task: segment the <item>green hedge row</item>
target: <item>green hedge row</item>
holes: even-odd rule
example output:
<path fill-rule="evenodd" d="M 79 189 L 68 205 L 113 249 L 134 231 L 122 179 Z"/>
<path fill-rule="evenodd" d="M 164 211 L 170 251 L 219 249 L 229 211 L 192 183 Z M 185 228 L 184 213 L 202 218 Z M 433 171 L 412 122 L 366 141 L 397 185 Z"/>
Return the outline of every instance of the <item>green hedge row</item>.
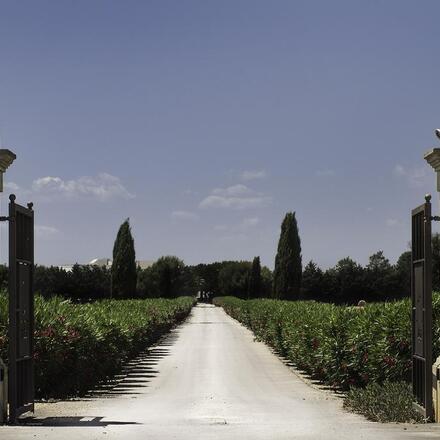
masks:
<path fill-rule="evenodd" d="M 241 300 L 234 297 L 215 298 L 215 304 L 223 307 L 226 312 L 252 330 L 256 336 L 294 363 L 298 367 L 318 379 L 334 387 L 346 389 L 352 386 L 364 386 L 371 382 L 381 383 L 387 380 L 409 380 L 411 371 L 411 325 L 409 300 L 370 304 L 363 308 L 339 306 L 311 301 L 298 301 L 294 302 L 270 300 Z M 440 355 L 440 294 L 434 294 L 433 304 L 434 332 L 434 357 Z"/>
<path fill-rule="evenodd" d="M 38 295 L 35 300 L 35 369 L 36 393 L 39 398 L 74 396 L 83 394 L 101 381 L 110 377 L 118 371 L 126 360 L 144 349 L 175 324 L 188 315 L 194 303 L 194 298 L 182 297 L 175 299 L 119 300 L 105 300 L 84 304 L 74 304 L 67 300 L 57 297 L 46 300 Z M 7 298 L 4 294 L 0 296 L 0 357 L 7 360 Z"/>

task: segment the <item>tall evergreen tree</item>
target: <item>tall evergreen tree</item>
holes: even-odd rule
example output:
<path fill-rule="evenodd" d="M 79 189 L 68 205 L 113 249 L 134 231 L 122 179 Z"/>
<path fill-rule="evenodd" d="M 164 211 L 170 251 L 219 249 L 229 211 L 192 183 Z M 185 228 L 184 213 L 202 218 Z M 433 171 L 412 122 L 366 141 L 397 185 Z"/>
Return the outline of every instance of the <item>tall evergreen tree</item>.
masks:
<path fill-rule="evenodd" d="M 273 297 L 281 299 L 296 299 L 299 297 L 302 275 L 302 268 L 301 245 L 295 213 L 289 212 L 286 215 L 282 223 L 275 264 L 273 286 Z"/>
<path fill-rule="evenodd" d="M 116 298 L 124 298 L 134 296 L 136 292 L 137 272 L 135 257 L 134 240 L 132 236 L 128 218 L 120 227 L 113 248 L 113 260 L 111 272 L 112 286 L 112 296 Z"/>
<path fill-rule="evenodd" d="M 261 297 L 262 292 L 261 291 L 262 284 L 261 273 L 261 267 L 259 255 L 253 259 L 251 270 L 250 273 L 248 289 L 248 298 L 257 298 Z"/>

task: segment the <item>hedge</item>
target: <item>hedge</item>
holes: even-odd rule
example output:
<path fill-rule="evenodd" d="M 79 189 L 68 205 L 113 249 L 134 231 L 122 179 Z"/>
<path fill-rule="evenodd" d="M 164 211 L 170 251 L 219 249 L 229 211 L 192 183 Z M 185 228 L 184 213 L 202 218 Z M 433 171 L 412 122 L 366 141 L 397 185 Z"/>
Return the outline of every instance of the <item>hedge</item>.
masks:
<path fill-rule="evenodd" d="M 56 297 L 47 300 L 38 295 L 35 299 L 35 377 L 36 395 L 40 398 L 57 398 L 82 395 L 94 386 L 118 372 L 125 361 L 147 347 L 176 323 L 188 315 L 195 300 L 189 297 L 182 297 L 175 299 L 117 300 L 105 300 L 83 304 L 74 304 L 68 300 Z M 7 361 L 7 296 L 0 293 L 0 357 Z"/>
<path fill-rule="evenodd" d="M 395 302 L 370 304 L 363 308 L 342 306 L 310 301 L 298 301 L 292 302 L 261 299 L 244 301 L 233 297 L 215 298 L 215 304 L 223 307 L 227 313 L 253 331 L 256 336 L 310 375 L 335 388 L 347 389 L 353 386 L 364 386 L 370 383 L 382 383 L 386 381 L 409 380 L 411 372 L 411 332 L 410 301 L 407 299 Z M 433 305 L 434 334 L 433 336 L 434 358 L 440 354 L 440 294 L 434 294 Z"/>

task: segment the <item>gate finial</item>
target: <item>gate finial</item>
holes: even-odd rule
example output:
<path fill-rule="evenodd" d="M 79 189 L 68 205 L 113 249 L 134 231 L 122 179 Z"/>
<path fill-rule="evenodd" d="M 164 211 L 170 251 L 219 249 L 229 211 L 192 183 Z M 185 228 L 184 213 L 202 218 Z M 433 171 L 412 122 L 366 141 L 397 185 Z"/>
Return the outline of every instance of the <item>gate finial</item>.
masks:
<path fill-rule="evenodd" d="M 16 199 L 16 198 L 15 194 L 11 194 L 9 197 L 9 200 L 12 202 L 10 203 L 14 203 Z"/>
<path fill-rule="evenodd" d="M 425 200 L 426 202 L 430 202 L 432 198 L 431 194 L 426 194 L 425 196 Z"/>

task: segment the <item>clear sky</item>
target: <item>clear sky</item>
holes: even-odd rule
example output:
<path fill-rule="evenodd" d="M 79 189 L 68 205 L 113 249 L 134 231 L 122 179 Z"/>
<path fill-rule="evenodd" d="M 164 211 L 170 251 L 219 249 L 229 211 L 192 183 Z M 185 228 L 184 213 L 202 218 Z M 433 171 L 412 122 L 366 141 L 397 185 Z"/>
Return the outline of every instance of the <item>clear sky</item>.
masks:
<path fill-rule="evenodd" d="M 392 262 L 407 248 L 410 237 L 409 220 L 410 209 L 423 202 L 425 192 L 435 192 L 435 176 L 423 159 L 424 150 L 439 145 L 432 132 L 440 123 L 440 1 L 309 1 L 163 1 L 64 1 L 1 1 L 0 17 L 0 133 L 2 146 L 12 149 L 19 156 L 5 177 L 8 186 L 2 198 L 2 209 L 5 214 L 8 193 L 15 192 L 22 203 L 34 200 L 36 213 L 36 261 L 45 264 L 67 264 L 110 255 L 118 226 L 129 216 L 139 259 L 154 259 L 167 254 L 177 255 L 189 264 L 227 259 L 249 259 L 258 254 L 272 268 L 280 224 L 286 211 L 296 211 L 302 242 L 303 260 L 312 259 L 327 268 L 348 255 L 365 265 L 370 255 L 381 248 Z M 6 230 L 1 228 L 2 260 L 5 256 Z"/>

